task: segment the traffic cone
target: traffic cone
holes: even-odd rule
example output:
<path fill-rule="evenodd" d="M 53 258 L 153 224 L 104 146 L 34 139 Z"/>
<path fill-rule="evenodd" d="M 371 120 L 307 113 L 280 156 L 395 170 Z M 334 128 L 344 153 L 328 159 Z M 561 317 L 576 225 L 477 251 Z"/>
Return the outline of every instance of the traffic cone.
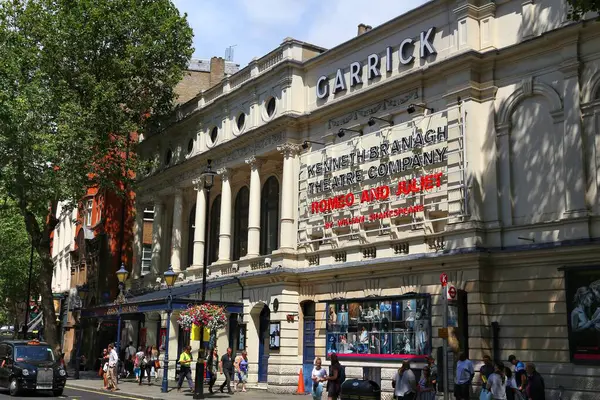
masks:
<path fill-rule="evenodd" d="M 305 390 L 303 373 L 303 369 L 301 368 L 300 367 L 298 383 L 298 388 L 296 394 L 305 394 Z"/>

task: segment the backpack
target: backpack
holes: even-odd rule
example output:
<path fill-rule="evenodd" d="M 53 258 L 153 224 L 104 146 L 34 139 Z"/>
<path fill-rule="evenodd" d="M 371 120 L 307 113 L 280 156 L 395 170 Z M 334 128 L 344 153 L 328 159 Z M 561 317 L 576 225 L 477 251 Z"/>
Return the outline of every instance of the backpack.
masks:
<path fill-rule="evenodd" d="M 338 375 L 338 379 L 340 383 L 340 384 L 344 382 L 346 380 L 345 367 L 341 365 L 340 366 Z"/>

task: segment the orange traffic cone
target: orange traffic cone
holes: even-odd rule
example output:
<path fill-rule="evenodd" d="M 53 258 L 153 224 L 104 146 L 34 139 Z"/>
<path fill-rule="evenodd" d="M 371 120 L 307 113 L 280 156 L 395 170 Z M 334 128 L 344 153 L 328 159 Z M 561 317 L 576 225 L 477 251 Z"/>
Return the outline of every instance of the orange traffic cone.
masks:
<path fill-rule="evenodd" d="M 302 368 L 300 368 L 299 375 L 298 384 L 298 388 L 296 394 L 305 394 L 305 390 L 304 381 L 303 372 Z"/>

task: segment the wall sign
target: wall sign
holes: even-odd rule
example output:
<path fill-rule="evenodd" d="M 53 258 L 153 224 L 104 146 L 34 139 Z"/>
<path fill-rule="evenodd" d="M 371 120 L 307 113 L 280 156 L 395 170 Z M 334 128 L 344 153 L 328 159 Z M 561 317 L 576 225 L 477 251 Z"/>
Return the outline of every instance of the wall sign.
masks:
<path fill-rule="evenodd" d="M 348 87 L 352 87 L 362 84 L 365 78 L 362 73 L 366 65 L 366 80 L 369 81 L 381 76 L 381 57 L 376 53 L 372 53 L 367 58 L 365 65 L 358 61 L 353 62 L 346 67 L 349 71 L 349 82 L 346 81 L 344 74 L 344 68 L 337 69 L 331 90 L 328 76 L 324 75 L 319 77 L 316 84 L 316 94 L 318 99 L 324 99 L 331 93 L 335 94 L 342 91 L 346 91 Z M 436 29 L 434 26 L 425 31 L 420 32 L 420 43 L 419 54 L 421 59 L 426 59 L 428 56 L 438 54 L 433 45 Z M 411 38 L 405 38 L 397 48 L 400 65 L 411 65 L 415 60 L 415 40 Z M 392 55 L 395 49 L 391 46 L 386 47 L 386 55 L 385 72 L 392 72 L 393 68 Z"/>

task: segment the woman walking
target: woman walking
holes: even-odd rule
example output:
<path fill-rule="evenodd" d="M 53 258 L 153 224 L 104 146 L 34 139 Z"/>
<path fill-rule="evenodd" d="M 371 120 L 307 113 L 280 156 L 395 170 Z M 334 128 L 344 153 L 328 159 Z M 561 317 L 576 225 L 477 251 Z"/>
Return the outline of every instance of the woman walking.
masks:
<path fill-rule="evenodd" d="M 103 353 L 101 360 L 100 370 L 102 373 L 101 377 L 102 375 L 104 385 L 104 389 L 107 390 L 108 388 L 108 363 L 109 359 L 108 350 L 104 348 Z"/>
<path fill-rule="evenodd" d="M 248 372 L 248 361 L 247 352 L 243 351 L 239 362 L 238 369 L 239 370 L 238 375 L 238 383 L 241 383 L 242 387 L 242 392 L 246 392 L 246 387 Z M 236 386 L 234 390 L 238 388 Z"/>
<path fill-rule="evenodd" d="M 505 374 L 505 370 L 504 366 L 501 362 L 495 363 L 495 368 L 494 373 L 489 376 L 487 381 L 486 387 L 490 392 L 494 400 L 507 400 L 507 394 L 506 396 L 508 382 Z"/>
<path fill-rule="evenodd" d="M 312 381 L 313 381 L 311 393 L 312 393 L 313 400 L 320 400 L 322 397 L 322 393 L 323 389 L 322 382 L 327 381 L 326 376 L 327 378 L 327 371 L 322 367 L 322 363 L 321 358 L 316 357 L 315 361 L 315 365 L 312 371 Z"/>
<path fill-rule="evenodd" d="M 336 353 L 332 353 L 330 357 L 331 357 L 331 365 L 328 378 L 326 376 L 327 384 L 328 400 L 337 400 L 340 394 L 341 390 L 341 370 L 342 366 L 339 362 L 338 357 Z"/>
<path fill-rule="evenodd" d="M 155 345 L 152 348 L 152 357 L 154 360 L 155 380 L 156 381 L 154 382 L 159 381 L 159 375 L 161 371 L 160 357 L 160 353 Z"/>
<path fill-rule="evenodd" d="M 419 381 L 417 388 L 418 396 L 418 400 L 435 400 L 436 396 L 435 389 L 435 384 L 433 380 L 431 375 L 431 371 L 429 366 L 425 366 L 422 371 L 422 375 Z"/>

